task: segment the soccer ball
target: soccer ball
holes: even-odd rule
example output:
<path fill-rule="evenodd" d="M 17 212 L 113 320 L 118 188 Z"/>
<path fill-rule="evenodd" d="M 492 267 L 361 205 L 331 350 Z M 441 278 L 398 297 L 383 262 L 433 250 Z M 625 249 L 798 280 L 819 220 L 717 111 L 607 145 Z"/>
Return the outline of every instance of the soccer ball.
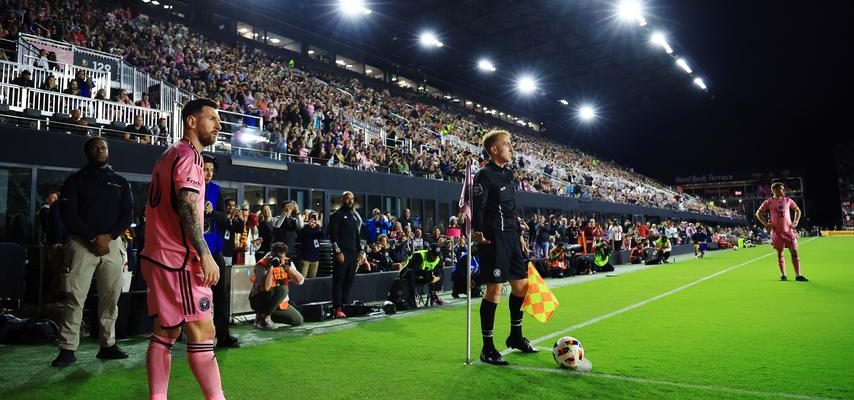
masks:
<path fill-rule="evenodd" d="M 573 369 L 577 367 L 584 358 L 584 350 L 580 341 L 573 337 L 566 336 L 559 339 L 555 344 L 552 351 L 555 361 L 561 368 L 566 368 Z"/>

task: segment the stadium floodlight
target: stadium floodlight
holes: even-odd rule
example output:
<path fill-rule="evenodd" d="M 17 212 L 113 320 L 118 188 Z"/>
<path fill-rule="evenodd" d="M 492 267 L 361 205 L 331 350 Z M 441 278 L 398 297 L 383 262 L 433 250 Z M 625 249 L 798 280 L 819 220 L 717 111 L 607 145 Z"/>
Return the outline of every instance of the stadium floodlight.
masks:
<path fill-rule="evenodd" d="M 281 42 L 281 40 L 277 38 L 273 38 L 269 40 L 271 41 L 271 43 L 277 44 Z"/>
<path fill-rule="evenodd" d="M 365 70 L 366 75 L 367 74 L 371 74 L 373 72 L 371 68 L 370 70 L 369 68 Z"/>
<path fill-rule="evenodd" d="M 443 47 L 443 44 L 434 33 L 428 31 L 422 33 L 419 38 L 421 44 L 426 47 Z"/>
<path fill-rule="evenodd" d="M 517 80 L 516 86 L 518 91 L 523 94 L 531 94 L 537 90 L 537 86 L 536 82 L 532 76 L 528 75 L 521 75 Z"/>
<path fill-rule="evenodd" d="M 473 102 L 468 100 L 464 103 L 467 105 L 472 105 L 473 103 Z"/>
<path fill-rule="evenodd" d="M 680 58 L 676 60 L 676 64 L 686 72 L 686 73 L 691 74 L 693 71 L 687 63 L 687 62 L 684 58 Z"/>
<path fill-rule="evenodd" d="M 564 99 L 560 99 L 559 102 L 564 105 L 568 105 L 569 104 L 568 100 Z"/>
<path fill-rule="evenodd" d="M 701 89 L 703 90 L 707 90 L 707 87 L 705 83 L 702 78 L 701 78 L 698 77 L 693 80 L 693 83 Z"/>
<path fill-rule="evenodd" d="M 637 0 L 623 0 L 618 4 L 617 11 L 618 16 L 621 20 L 629 22 L 637 22 L 642 27 L 646 26 L 647 22 L 643 14 L 643 8 L 641 2 Z"/>
<path fill-rule="evenodd" d="M 148 3 L 151 1 L 149 0 L 142 0 L 143 3 Z"/>
<path fill-rule="evenodd" d="M 341 12 L 345 15 L 349 17 L 354 17 L 358 15 L 367 15 L 372 12 L 370 9 L 366 8 L 363 0 L 339 0 L 339 8 Z"/>
<path fill-rule="evenodd" d="M 660 32 L 656 32 L 651 35 L 651 42 L 664 48 L 667 54 L 672 54 L 673 50 L 667 41 L 666 36 Z"/>
<path fill-rule="evenodd" d="M 156 0 L 152 0 L 151 4 L 156 5 L 154 6 L 160 5 L 160 2 Z"/>
<path fill-rule="evenodd" d="M 486 72 L 493 72 L 497 71 L 493 63 L 486 59 L 482 59 L 478 61 L 478 66 L 479 70 Z"/>
<path fill-rule="evenodd" d="M 592 121 L 596 118 L 597 112 L 596 114 L 596 109 L 592 106 L 588 104 L 584 104 L 579 107 L 577 113 L 578 118 L 584 122 L 588 122 Z"/>

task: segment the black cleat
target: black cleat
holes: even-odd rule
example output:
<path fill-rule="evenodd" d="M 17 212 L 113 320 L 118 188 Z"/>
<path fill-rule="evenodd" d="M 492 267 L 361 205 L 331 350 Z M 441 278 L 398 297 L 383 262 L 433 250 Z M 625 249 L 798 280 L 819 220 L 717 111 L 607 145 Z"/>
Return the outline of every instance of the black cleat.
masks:
<path fill-rule="evenodd" d="M 801 275 L 799 275 L 794 279 L 797 281 L 804 282 L 808 282 L 809 280 L 805 277 Z"/>
<path fill-rule="evenodd" d="M 520 351 L 524 353 L 535 353 L 539 351 L 530 344 L 527 338 L 515 339 L 512 336 L 507 338 L 506 342 L 505 342 L 508 348 L 512 348 Z"/>
<path fill-rule="evenodd" d="M 780 278 L 781 281 L 787 281 L 787 277 L 786 275 L 782 275 Z"/>
<path fill-rule="evenodd" d="M 510 365 L 501 355 L 496 349 L 483 349 L 480 355 L 481 362 L 488 364 L 503 366 Z"/>
<path fill-rule="evenodd" d="M 218 339 L 217 342 L 217 348 L 240 348 L 239 340 L 233 336 L 229 335 Z"/>
<path fill-rule="evenodd" d="M 106 360 L 124 359 L 128 358 L 128 354 L 121 350 L 115 345 L 106 348 L 102 347 L 97 354 L 95 358 Z"/>
<path fill-rule="evenodd" d="M 74 352 L 75 351 L 64 349 L 60 349 L 58 356 L 52 361 L 51 366 L 61 368 L 65 367 L 75 362 L 76 358 Z"/>

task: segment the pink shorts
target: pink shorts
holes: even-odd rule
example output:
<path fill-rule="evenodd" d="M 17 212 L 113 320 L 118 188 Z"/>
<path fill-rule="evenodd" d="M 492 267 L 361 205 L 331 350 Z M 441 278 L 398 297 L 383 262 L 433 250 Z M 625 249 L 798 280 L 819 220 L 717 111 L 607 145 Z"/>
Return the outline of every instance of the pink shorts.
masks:
<path fill-rule="evenodd" d="M 143 257 L 141 261 L 141 270 L 148 287 L 147 298 L 148 314 L 153 317 L 157 317 L 162 328 L 172 328 L 180 326 L 188 322 L 210 319 L 212 315 L 212 288 L 203 285 L 203 275 L 199 260 L 189 260 L 185 269 L 181 270 L 168 269 Z"/>
<path fill-rule="evenodd" d="M 781 251 L 785 248 L 792 250 L 797 250 L 798 246 L 796 234 L 792 233 L 787 233 L 779 234 L 773 230 L 771 233 L 771 239 L 772 245 L 776 250 Z"/>

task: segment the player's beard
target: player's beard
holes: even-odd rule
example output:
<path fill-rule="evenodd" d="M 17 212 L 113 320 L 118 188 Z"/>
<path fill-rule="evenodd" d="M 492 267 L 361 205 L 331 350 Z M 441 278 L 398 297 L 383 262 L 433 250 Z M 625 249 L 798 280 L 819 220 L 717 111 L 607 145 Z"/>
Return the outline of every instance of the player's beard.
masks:
<path fill-rule="evenodd" d="M 218 132 L 214 131 L 214 132 L 209 133 L 206 135 L 199 135 L 199 141 L 202 146 L 205 147 L 215 144 L 218 133 Z"/>

